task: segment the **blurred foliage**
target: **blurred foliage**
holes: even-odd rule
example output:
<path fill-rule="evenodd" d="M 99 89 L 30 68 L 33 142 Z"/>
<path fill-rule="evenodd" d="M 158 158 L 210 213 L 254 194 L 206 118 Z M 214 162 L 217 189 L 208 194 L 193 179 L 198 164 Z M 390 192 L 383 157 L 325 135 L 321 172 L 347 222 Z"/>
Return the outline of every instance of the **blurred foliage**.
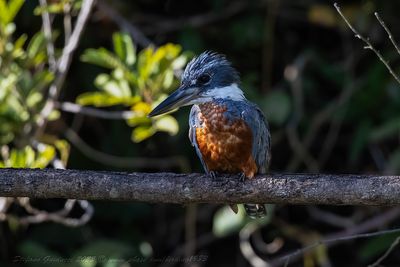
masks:
<path fill-rule="evenodd" d="M 59 99 L 108 110 L 131 110 L 133 115 L 125 124 L 89 118 L 66 114 L 61 115 L 56 111 L 49 118 L 54 120 L 38 140 L 31 140 L 37 118 L 46 100 L 47 89 L 55 77 L 47 67 L 46 41 L 41 30 L 41 15 L 45 10 L 51 14 L 55 36 L 61 35 L 63 14 L 75 15 L 82 4 L 81 0 L 48 1 L 48 8 L 38 7 L 36 1 L 0 0 L 0 125 L 1 167 L 46 167 L 56 156 L 66 165 L 70 153 L 68 142 L 59 139 L 68 124 L 95 149 L 124 156 L 165 157 L 177 154 L 189 159 L 195 172 L 202 170 L 183 127 L 174 138 L 163 138 L 162 134 L 153 136 L 157 131 L 175 135 L 181 126 L 187 124 L 187 110 L 151 119 L 147 118 L 148 112 L 178 86 L 178 77 L 191 55 L 188 51 L 200 52 L 211 49 L 226 54 L 242 75 L 242 85 L 247 97 L 262 108 L 271 126 L 273 144 L 272 171 L 312 172 L 296 149 L 304 149 L 316 162 L 320 172 L 351 173 L 398 173 L 400 169 L 399 133 L 400 129 L 400 90 L 387 71 L 370 51 L 363 50 L 363 44 L 354 38 L 332 6 L 324 1 L 266 1 L 242 2 L 243 8 L 233 12 L 228 8 L 242 1 L 215 0 L 201 1 L 195 4 L 185 1 L 109 1 L 110 8 L 130 21 L 156 44 L 176 43 L 138 49 L 128 34 L 119 32 L 112 18 L 97 8 L 80 44 L 81 59 L 88 65 L 75 60 Z M 92 221 L 84 227 L 69 228 L 56 224 L 42 224 L 23 229 L 14 220 L 0 229 L 3 242 L 0 265 L 4 266 L 16 255 L 34 260 L 46 255 L 53 266 L 128 266 L 127 259 L 134 259 L 130 266 L 153 266 L 151 259 L 164 259 L 170 255 L 183 256 L 190 221 L 182 207 L 133 203 L 94 202 L 96 212 Z M 261 227 L 251 239 L 258 254 L 265 253 L 267 258 L 286 253 L 346 227 L 353 228 L 383 210 L 354 207 L 320 207 L 327 212 L 353 223 L 349 226 L 336 225 L 330 220 L 324 221 L 304 207 L 282 206 L 274 210 L 269 206 L 269 217 L 258 222 Z M 199 205 L 193 228 L 198 240 L 196 252 L 211 255 L 205 266 L 238 266 L 245 261 L 239 253 L 232 257 L 238 250 L 238 233 L 251 221 L 245 216 L 241 207 L 237 216 L 227 206 Z M 399 70 L 397 58 L 384 33 L 375 24 L 373 12 L 378 9 L 398 40 L 400 36 L 396 12 L 400 7 L 400 1 L 368 1 L 343 2 L 342 10 L 354 26 L 371 39 L 389 60 L 395 71 Z M 359 240 L 331 248 L 319 246 L 317 250 L 304 256 L 303 263 L 289 262 L 294 266 L 364 266 L 383 254 L 397 236 L 389 235 L 363 241 Z M 68 168 L 101 169 L 110 168 L 82 156 L 77 145 L 72 151 Z M 280 238 L 284 243 L 273 252 L 264 253 Z M 42 203 L 46 208 L 57 209 L 57 200 Z M 386 262 L 398 262 L 398 253 L 394 252 Z M 23 266 L 43 266 L 42 262 L 25 262 Z M 288 128 L 296 132 L 296 140 L 285 132 Z M 274 2 L 279 3 L 276 13 L 269 10 Z M 97 90 L 83 92 L 82 88 L 89 88 L 93 83 Z M 61 259 L 73 259 L 73 262 L 55 262 Z M 270 74 L 270 86 L 263 80 Z M 296 167 L 290 164 L 296 160 L 300 162 Z M 293 141 L 303 146 L 292 147 Z M 53 38 L 57 47 L 61 40 Z M 168 171 L 181 171 L 171 167 Z M 304 145 L 310 135 L 309 145 Z M 398 224 L 398 219 L 390 224 Z"/>
<path fill-rule="evenodd" d="M 76 12 L 80 10 L 82 4 L 82 0 L 62 0 L 58 1 L 55 1 L 49 2 L 47 6 L 45 8 L 41 6 L 37 6 L 34 10 L 34 14 L 36 15 L 40 15 L 44 12 L 47 12 L 51 14 L 56 14 L 65 13 L 67 9 L 69 11 Z"/>
<path fill-rule="evenodd" d="M 269 224 L 273 216 L 274 210 L 274 205 L 266 205 L 267 209 L 267 216 L 264 217 L 257 220 L 252 219 L 247 216 L 243 206 L 241 204 L 236 215 L 229 206 L 222 207 L 215 212 L 213 219 L 212 230 L 214 235 L 221 238 L 226 237 L 233 234 L 237 234 L 244 226 L 250 223 L 256 223 L 261 227 Z"/>
<path fill-rule="evenodd" d="M 56 267 L 117 267 L 126 265 L 126 258 L 132 257 L 132 260 L 135 256 L 139 261 L 140 257 L 137 255 L 141 253 L 126 243 L 105 239 L 103 240 L 98 240 L 85 246 L 80 249 L 76 250 L 70 258 L 63 260 L 62 255 L 56 251 L 44 246 L 37 242 L 29 241 L 22 243 L 19 248 L 21 254 L 21 258 L 44 258 L 49 265 Z M 43 266 L 43 261 L 39 261 L 37 262 L 33 261 L 28 264 L 29 267 L 39 267 Z"/>
<path fill-rule="evenodd" d="M 178 124 L 174 117 L 167 115 L 159 116 L 155 118 L 148 118 L 147 116 L 152 109 L 166 97 L 166 93 L 177 86 L 178 81 L 174 73 L 181 72 L 188 60 L 190 53 L 181 53 L 181 48 L 179 45 L 167 44 L 157 48 L 149 47 L 141 51 L 136 56 L 136 49 L 130 36 L 124 33 L 114 33 L 112 38 L 113 42 L 114 52 L 110 51 L 105 48 L 93 49 L 87 49 L 81 57 L 82 61 L 97 65 L 111 70 L 111 73 L 103 73 L 98 75 L 94 82 L 95 86 L 101 91 L 97 92 L 90 92 L 82 94 L 77 98 L 77 103 L 84 105 L 93 105 L 97 107 L 108 107 L 118 105 L 130 106 L 133 112 L 133 116 L 127 120 L 128 125 L 134 128 L 132 132 L 132 140 L 135 142 L 140 142 L 148 138 L 158 131 L 163 131 L 175 136 L 179 129 Z"/>
<path fill-rule="evenodd" d="M 9 0 L 11 1 L 0 0 L 0 113 L 0 146 L 3 146 L 2 153 L 3 162 L 0 161 L 0 167 L 22 167 L 45 168 L 54 157 L 56 148 L 51 145 L 42 144 L 40 149 L 35 149 L 29 144 L 29 140 L 34 128 L 40 112 L 44 105 L 46 100 L 46 90 L 53 80 L 55 75 L 46 67 L 47 60 L 46 47 L 46 41 L 42 32 L 36 33 L 28 42 L 28 35 L 22 34 L 14 42 L 13 35 L 17 29 L 13 21 L 21 8 L 24 2 L 23 0 Z M 59 118 L 59 111 L 53 111 L 47 119 L 54 120 Z M 8 154 L 9 145 L 16 147 Z M 64 162 L 66 162 L 65 156 L 64 152 Z M 59 143 L 63 141 L 55 141 Z"/>
<path fill-rule="evenodd" d="M 261 102 L 261 107 L 268 116 L 268 122 L 274 125 L 280 126 L 285 124 L 289 118 L 291 114 L 292 109 L 292 105 L 290 97 L 285 91 L 280 91 L 276 90 L 266 95 Z"/>
<path fill-rule="evenodd" d="M 29 146 L 24 147 L 26 148 L 20 149 L 12 149 L 9 156 L 3 161 L 5 162 L 0 162 L 0 168 L 43 168 L 47 166 L 54 157 L 56 153 L 56 149 L 52 146 L 46 145 L 42 145 L 37 153 Z"/>

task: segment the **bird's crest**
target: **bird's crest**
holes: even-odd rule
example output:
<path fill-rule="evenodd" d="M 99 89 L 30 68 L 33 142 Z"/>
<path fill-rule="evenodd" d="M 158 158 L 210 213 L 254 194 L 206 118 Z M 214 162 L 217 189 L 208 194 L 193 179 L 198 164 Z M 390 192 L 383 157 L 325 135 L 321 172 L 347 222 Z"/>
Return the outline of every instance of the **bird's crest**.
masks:
<path fill-rule="evenodd" d="M 196 74 L 204 71 L 205 70 L 216 68 L 223 68 L 229 70 L 234 76 L 235 80 L 239 81 L 239 73 L 233 68 L 231 63 L 228 61 L 224 55 L 211 51 L 205 51 L 198 56 L 192 59 L 187 65 L 183 74 L 182 80 L 185 80 L 185 78 L 192 77 L 196 76 Z"/>

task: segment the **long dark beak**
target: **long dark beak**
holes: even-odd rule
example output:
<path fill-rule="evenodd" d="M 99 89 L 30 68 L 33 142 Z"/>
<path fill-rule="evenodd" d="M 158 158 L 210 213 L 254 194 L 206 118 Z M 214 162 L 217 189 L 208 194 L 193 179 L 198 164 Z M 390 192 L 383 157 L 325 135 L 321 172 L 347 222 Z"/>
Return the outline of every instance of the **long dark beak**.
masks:
<path fill-rule="evenodd" d="M 197 97 L 198 93 L 198 88 L 196 87 L 189 87 L 189 88 L 181 86 L 174 92 L 169 96 L 149 113 L 148 117 L 151 117 L 163 114 L 172 110 L 189 104 L 190 101 Z"/>

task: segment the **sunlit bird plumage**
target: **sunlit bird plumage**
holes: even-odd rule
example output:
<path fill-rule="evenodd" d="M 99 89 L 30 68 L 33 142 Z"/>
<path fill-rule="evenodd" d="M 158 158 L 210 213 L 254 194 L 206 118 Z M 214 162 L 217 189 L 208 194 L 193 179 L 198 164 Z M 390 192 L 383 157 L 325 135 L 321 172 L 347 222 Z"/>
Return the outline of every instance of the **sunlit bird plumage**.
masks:
<path fill-rule="evenodd" d="M 267 173 L 270 159 L 270 135 L 268 125 L 262 112 L 255 104 L 247 100 L 239 87 L 240 79 L 238 73 L 224 56 L 211 52 L 204 52 L 190 62 L 186 67 L 181 80 L 181 86 L 165 100 L 154 109 L 149 115 L 154 116 L 167 112 L 182 106 L 193 105 L 189 119 L 189 138 L 207 174 L 215 178 L 218 173 L 237 173 L 242 178 L 252 179 L 257 173 Z M 263 204 L 245 204 L 245 209 L 250 217 L 263 217 L 267 212 Z M 236 207 L 232 206 L 235 212 Z"/>

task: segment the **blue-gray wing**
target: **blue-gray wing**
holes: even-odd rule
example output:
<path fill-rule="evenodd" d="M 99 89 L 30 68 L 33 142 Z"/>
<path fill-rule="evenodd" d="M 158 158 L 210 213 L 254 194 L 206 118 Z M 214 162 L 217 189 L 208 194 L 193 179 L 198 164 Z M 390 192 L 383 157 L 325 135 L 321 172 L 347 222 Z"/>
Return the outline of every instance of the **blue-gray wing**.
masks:
<path fill-rule="evenodd" d="M 268 124 L 263 113 L 255 104 L 249 103 L 246 107 L 242 113 L 242 117 L 246 122 L 251 129 L 253 134 L 253 139 L 252 154 L 258 168 L 258 173 L 262 174 L 267 172 L 268 170 L 270 159 L 271 154 L 270 153 L 271 139 Z"/>
<path fill-rule="evenodd" d="M 204 169 L 206 173 L 209 173 L 208 169 L 206 165 L 203 160 L 202 155 L 200 151 L 197 143 L 196 134 L 196 128 L 202 127 L 201 126 L 201 122 L 199 118 L 200 109 L 197 105 L 193 105 L 190 112 L 189 121 L 189 138 L 193 147 L 195 148 L 197 156 L 198 156 Z"/>

